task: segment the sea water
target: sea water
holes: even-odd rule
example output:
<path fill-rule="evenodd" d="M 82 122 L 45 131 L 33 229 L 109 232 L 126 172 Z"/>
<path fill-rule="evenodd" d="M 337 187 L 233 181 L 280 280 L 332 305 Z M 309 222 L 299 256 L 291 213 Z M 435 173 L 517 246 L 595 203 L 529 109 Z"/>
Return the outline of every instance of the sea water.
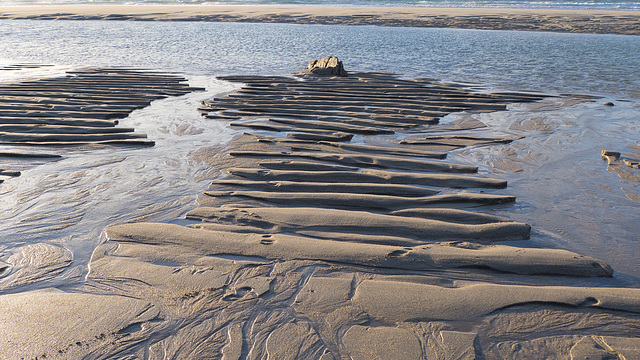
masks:
<path fill-rule="evenodd" d="M 558 1 L 542 0 L 347 0 L 225 0 L 218 1 L 204 0 L 76 0 L 6 0 L 6 5 L 66 4 L 206 4 L 210 5 L 219 4 L 249 5 L 280 4 L 313 5 L 364 6 L 396 6 L 443 7 L 474 7 L 497 8 L 536 8 L 559 9 L 602 9 L 635 10 L 640 9 L 640 2 L 636 0 L 562 0 Z"/>
<path fill-rule="evenodd" d="M 331 54 L 342 59 L 348 69 L 359 71 L 388 71 L 411 77 L 426 77 L 447 80 L 476 81 L 490 86 L 558 92 L 573 92 L 611 97 L 640 97 L 640 91 L 640 36 L 569 34 L 558 33 L 360 26 L 182 22 L 58 21 L 0 20 L 0 61 L 7 63 L 17 62 L 50 63 L 59 66 L 133 66 L 179 72 L 188 75 L 255 74 L 288 75 L 305 67 L 310 60 Z M 28 71 L 2 72 L 3 77 L 30 75 Z M 37 73 L 57 69 L 34 69 Z"/>
<path fill-rule="evenodd" d="M 64 159 L 27 168 L 20 177 L 0 183 L 0 238 L 7 251 L 25 243 L 48 242 L 61 244 L 74 252 L 74 266 L 52 284 L 58 285 L 81 280 L 93 248 L 102 241 L 100 234 L 106 225 L 130 221 L 183 222 L 185 212 L 197 207 L 196 198 L 219 173 L 211 173 L 202 153 L 215 154 L 237 132 L 222 122 L 204 119 L 195 111 L 200 101 L 238 88 L 238 85 L 217 80 L 215 76 L 235 74 L 289 75 L 306 67 L 308 61 L 330 55 L 339 56 L 348 71 L 394 72 L 400 76 L 472 82 L 482 90 L 531 90 L 553 95 L 575 94 L 600 96 L 597 100 L 555 98 L 541 104 L 510 105 L 509 111 L 473 115 L 490 126 L 490 131 L 526 137 L 512 144 L 455 151 L 450 157 L 452 161 L 479 165 L 482 174 L 509 180 L 509 187 L 501 192 L 518 196 L 517 205 L 501 210 L 501 214 L 533 225 L 532 239 L 517 245 L 562 248 L 605 260 L 617 270 L 620 277 L 640 287 L 640 247 L 638 243 L 640 208 L 640 183 L 613 170 L 599 157 L 602 149 L 621 151 L 624 155 L 640 157 L 640 104 L 640 37 L 634 36 L 358 26 L 184 22 L 56 21 L 0 20 L 0 66 L 23 63 L 54 65 L 42 68 L 0 71 L 0 81 L 6 82 L 60 75 L 66 71 L 88 67 L 122 66 L 171 72 L 187 77 L 192 85 L 206 87 L 207 91 L 153 102 L 152 106 L 134 112 L 120 124 L 146 134 L 157 143 L 152 148 L 49 149 L 45 151 L 63 153 Z M 544 126 L 525 130 L 512 127 L 514 123 L 533 119 Z M 518 166 L 505 166 L 501 159 L 507 159 Z M 601 106 L 606 100 L 615 103 L 614 107 Z M 453 115 L 442 120 L 449 121 L 460 115 Z"/>

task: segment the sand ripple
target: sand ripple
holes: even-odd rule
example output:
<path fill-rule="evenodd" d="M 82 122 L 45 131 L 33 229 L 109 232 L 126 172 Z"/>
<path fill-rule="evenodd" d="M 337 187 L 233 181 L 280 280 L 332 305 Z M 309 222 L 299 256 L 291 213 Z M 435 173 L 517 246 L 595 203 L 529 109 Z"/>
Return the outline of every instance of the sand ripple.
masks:
<path fill-rule="evenodd" d="M 240 92 L 204 102 L 200 110 L 209 120 L 249 124 L 250 133 L 238 136 L 220 153 L 202 151 L 217 176 L 199 200 L 201 206 L 188 212 L 182 224 L 132 223 L 109 226 L 105 231 L 106 240 L 93 251 L 86 282 L 65 291 L 49 289 L 0 296 L 2 324 L 18 328 L 27 316 L 38 319 L 11 333 L 10 341 L 0 346 L 2 356 L 99 357 L 264 359 L 509 358 L 634 357 L 640 347 L 636 334 L 640 328 L 640 289 L 610 286 L 613 269 L 603 261 L 564 250 L 527 247 L 531 225 L 508 219 L 515 200 L 503 179 L 484 176 L 476 165 L 443 161 L 453 149 L 470 149 L 517 142 L 520 138 L 504 134 L 478 135 L 479 121 L 462 121 L 438 128 L 438 118 L 454 112 L 482 112 L 503 110 L 508 103 L 539 101 L 544 95 L 523 93 L 477 93 L 460 84 L 445 84 L 424 80 L 402 80 L 387 74 L 355 74 L 346 78 L 226 77 L 247 84 Z M 71 254 L 56 245 L 25 246 L 19 253 L 6 257 L 1 284 L 57 273 L 71 262 Z M 342 141 L 327 141 L 327 131 L 348 134 Z M 25 308 L 33 300 L 46 305 Z M 400 118 L 400 126 L 388 126 Z M 61 325 L 65 331 L 51 331 Z"/>

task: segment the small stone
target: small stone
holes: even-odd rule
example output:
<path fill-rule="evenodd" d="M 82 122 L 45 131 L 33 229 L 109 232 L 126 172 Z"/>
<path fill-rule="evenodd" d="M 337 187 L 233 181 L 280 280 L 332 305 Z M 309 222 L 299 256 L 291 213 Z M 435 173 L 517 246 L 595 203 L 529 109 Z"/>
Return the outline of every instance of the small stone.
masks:
<path fill-rule="evenodd" d="M 606 102 L 601 105 L 608 106 L 614 106 L 614 103 L 610 102 Z"/>
<path fill-rule="evenodd" d="M 623 161 L 626 166 L 631 168 L 640 169 L 640 162 L 629 159 L 624 159 Z"/>
<path fill-rule="evenodd" d="M 621 153 L 619 152 L 608 150 L 602 150 L 601 154 L 601 158 L 610 162 L 618 159 L 621 155 Z"/>

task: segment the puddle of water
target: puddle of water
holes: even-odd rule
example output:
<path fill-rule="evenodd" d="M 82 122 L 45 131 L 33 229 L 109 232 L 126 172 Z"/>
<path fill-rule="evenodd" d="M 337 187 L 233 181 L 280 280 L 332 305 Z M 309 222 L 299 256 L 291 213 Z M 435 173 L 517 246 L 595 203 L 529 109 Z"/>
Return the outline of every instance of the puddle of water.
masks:
<path fill-rule="evenodd" d="M 640 278 L 640 248 L 637 242 L 640 225 L 638 221 L 640 214 L 640 171 L 619 165 L 610 167 L 600 156 L 602 149 L 620 151 L 623 157 L 637 158 L 640 153 L 637 141 L 640 137 L 640 129 L 634 116 L 638 108 L 635 102 L 617 102 L 615 107 L 601 106 L 605 100 L 587 101 L 570 101 L 555 99 L 539 104 L 510 105 L 509 111 L 477 115 L 478 119 L 490 125 L 489 131 L 501 131 L 526 137 L 510 144 L 455 151 L 461 161 L 476 162 L 485 172 L 509 180 L 508 192 L 517 196 L 517 203 L 505 215 L 515 220 L 529 222 L 535 229 L 530 242 L 536 246 L 557 247 L 604 260 L 620 273 Z"/>

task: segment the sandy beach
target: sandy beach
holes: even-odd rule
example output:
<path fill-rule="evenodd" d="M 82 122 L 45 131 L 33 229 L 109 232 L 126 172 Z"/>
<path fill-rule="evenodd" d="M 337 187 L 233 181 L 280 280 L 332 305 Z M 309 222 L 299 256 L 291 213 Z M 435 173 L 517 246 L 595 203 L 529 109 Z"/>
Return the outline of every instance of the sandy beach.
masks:
<path fill-rule="evenodd" d="M 60 20 L 65 19 L 122 20 L 255 22 L 277 23 L 363 25 L 450 28 L 497 30 L 517 30 L 636 35 L 640 33 L 640 12 L 634 11 L 590 10 L 499 9 L 477 8 L 368 7 L 334 6 L 293 6 L 275 5 L 271 6 L 255 5 L 248 6 L 224 5 L 209 6 L 205 5 L 118 5 L 64 6 L 47 5 L 43 6 L 0 6 L 0 19 L 35 19 Z"/>
<path fill-rule="evenodd" d="M 551 356 L 555 358 L 635 358 L 640 352 L 640 343 L 635 335 L 640 325 L 640 289 L 600 285 L 612 277 L 615 269 L 602 260 L 560 249 L 527 247 L 533 226 L 507 218 L 517 197 L 507 194 L 508 181 L 478 174 L 478 166 L 447 160 L 453 150 L 504 145 L 523 138 L 494 133 L 481 121 L 470 119 L 441 124 L 439 119 L 453 113 L 480 114 L 506 110 L 509 104 L 543 102 L 549 95 L 523 92 L 477 93 L 468 85 L 398 77 L 379 73 L 345 73 L 338 61 L 327 58 L 296 77 L 268 76 L 226 76 L 221 79 L 243 85 L 239 90 L 203 101 L 198 110 L 207 119 L 243 129 L 225 148 L 202 154 L 214 175 L 210 187 L 198 197 L 198 206 L 185 214 L 187 225 L 134 221 L 107 226 L 104 241 L 93 250 L 85 279 L 70 289 L 54 287 L 2 295 L 0 316 L 7 342 L 0 346 L 3 357 L 98 358 L 129 354 L 154 359 L 169 353 L 176 357 L 206 358 L 213 353 L 224 359 L 385 359 L 478 358 L 501 359 Z M 114 134 L 115 119 L 152 99 L 200 90 L 183 84 L 180 77 L 129 70 L 99 69 L 74 73 L 67 77 L 25 82 L 1 88 L 6 103 L 28 107 L 39 125 L 22 116 L 20 124 L 4 125 L 5 144 L 38 146 L 154 146 L 131 128 Z M 9 250 L 0 282 L 5 291 L 55 278 L 74 263 L 73 254 L 63 246 L 42 242 Z M 42 102 L 63 104 L 48 110 L 29 103 L 34 95 Z M 610 166 L 622 167 L 620 154 L 608 153 Z M 351 143 L 353 136 L 362 136 L 365 142 Z"/>
<path fill-rule="evenodd" d="M 566 119 L 560 126 L 548 112 L 587 103 L 591 112 L 633 105 L 631 99 L 607 103 L 595 96 L 518 90 L 494 91 L 483 84 L 447 81 L 346 68 L 336 57 L 312 60 L 307 68 L 288 75 L 215 74 L 218 81 L 233 85 L 229 90 L 206 97 L 183 76 L 150 69 L 96 67 L 66 71 L 63 75 L 0 85 L 0 140 L 7 150 L 0 153 L 3 197 L 13 196 L 13 180 L 36 175 L 35 168 L 52 172 L 16 200 L 15 209 L 34 207 L 45 198 L 53 210 L 18 219 L 17 232 L 26 229 L 23 237 L 3 248 L 0 258 L 0 358 L 254 359 L 640 359 L 640 289 L 635 278 L 616 277 L 616 264 L 531 238 L 544 235 L 526 208 L 529 199 L 512 187 L 511 179 L 536 176 L 522 169 L 545 165 L 545 145 L 523 143 L 525 137 L 552 137 L 559 127 L 584 127 Z M 627 34 L 640 34 L 639 12 L 596 11 L 279 6 L 40 6 L 36 7 L 0 7 L 1 19 L 68 20 L 212 21 L 369 25 Z M 152 162 L 139 161 L 132 153 L 157 146 L 146 125 L 185 137 L 205 133 L 204 126 L 230 135 L 226 142 L 185 140 L 192 149 L 184 158 L 161 157 L 161 166 L 179 168 L 178 180 L 159 175 L 139 183 L 139 189 L 118 188 L 114 191 L 130 195 L 167 182 L 163 203 L 140 200 L 131 208 L 112 200 L 115 213 L 90 241 L 81 237 L 88 254 L 80 258 L 68 244 L 76 239 L 46 237 L 90 217 L 87 210 L 56 214 L 55 202 L 65 200 L 72 210 L 109 201 L 108 185 L 92 178 L 83 189 L 73 188 L 94 169 L 108 183 L 127 176 L 125 166 L 102 172 L 101 166 L 132 160 L 139 173 L 153 174 Z M 190 108 L 204 123 L 119 124 L 165 98 L 197 97 L 198 103 Z M 589 157 L 588 161 L 619 175 L 626 187 L 638 187 L 640 143 Z M 186 177 L 198 175 L 209 184 L 191 197 L 178 198 L 173 192 Z M 103 150 L 105 156 L 85 165 L 71 162 L 57 168 L 55 162 L 80 152 L 80 157 Z M 509 119 L 507 131 L 498 131 L 490 122 L 492 115 Z M 4 66 L 7 71 L 52 67 L 27 63 Z M 59 187 L 71 188 L 66 200 L 55 198 Z M 639 201 L 628 195 L 626 206 L 636 209 Z M 552 191 L 536 187 L 534 197 Z M 489 154 L 497 165 L 488 170 Z M 504 114 L 521 113 L 519 120 Z"/>

